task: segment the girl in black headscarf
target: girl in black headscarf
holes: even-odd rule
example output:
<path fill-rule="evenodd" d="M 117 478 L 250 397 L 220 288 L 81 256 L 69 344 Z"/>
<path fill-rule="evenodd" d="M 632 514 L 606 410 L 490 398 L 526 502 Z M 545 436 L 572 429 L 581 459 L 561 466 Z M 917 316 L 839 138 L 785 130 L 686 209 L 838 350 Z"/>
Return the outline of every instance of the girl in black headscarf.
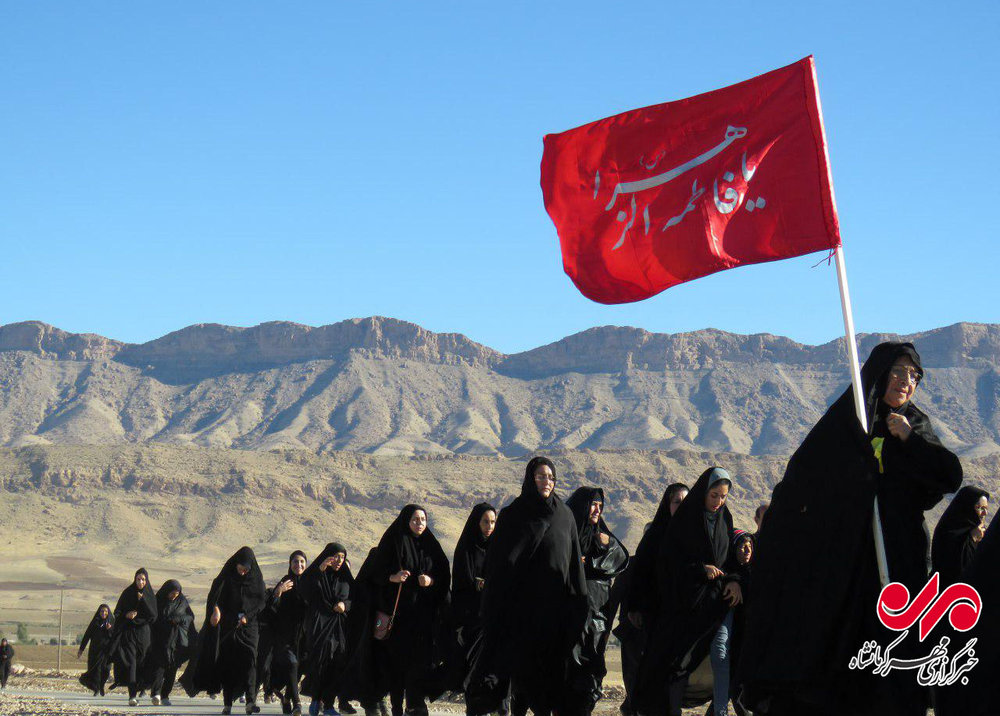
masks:
<path fill-rule="evenodd" d="M 194 614 L 179 582 L 172 579 L 164 583 L 156 594 L 157 618 L 152 630 L 151 646 L 147 662 L 147 682 L 150 686 L 152 705 L 170 705 L 169 697 L 174 685 L 178 668 L 187 660 L 197 636 L 194 626 Z"/>
<path fill-rule="evenodd" d="M 538 716 L 546 716 L 555 708 L 568 715 L 568 666 L 572 649 L 585 624 L 588 610 L 586 579 L 574 515 L 554 492 L 556 473 L 551 459 L 536 456 L 527 464 L 520 495 L 500 513 L 486 558 L 485 585 L 482 598 L 483 634 L 482 647 L 478 649 L 467 686 L 467 712 L 473 716 L 499 710 L 509 687 Z"/>
<path fill-rule="evenodd" d="M 6 638 L 0 639 L 0 689 L 5 689 L 9 676 L 14 655 L 14 650 Z"/>
<path fill-rule="evenodd" d="M 890 580 L 903 583 L 912 595 L 921 591 L 929 576 L 929 541 L 923 513 L 961 485 L 962 469 L 957 457 L 940 443 L 926 415 L 911 402 L 923 372 L 919 356 L 911 343 L 888 342 L 876 346 L 861 371 L 862 393 L 869 426 L 868 435 L 861 428 L 850 388 L 830 407 L 791 458 L 782 481 L 775 488 L 759 537 L 759 550 L 754 569 L 754 595 L 748 607 L 745 643 L 739 667 L 750 707 L 773 714 L 836 714 L 840 716 L 925 714 L 927 694 L 909 671 L 897 671 L 886 677 L 849 669 L 850 660 L 869 639 L 886 647 L 897 636 L 877 623 L 875 605 L 881 589 L 873 533 L 873 504 L 877 496 Z M 910 658 L 906 642 L 893 651 L 898 658 Z M 808 637 L 803 639 L 802 624 L 808 624 Z M 832 559 L 817 559 L 817 555 L 837 555 Z"/>
<path fill-rule="evenodd" d="M 729 550 L 734 534 L 732 517 L 726 504 L 732 483 L 727 471 L 714 466 L 702 474 L 672 519 L 666 533 L 663 562 L 657 565 L 658 591 L 662 598 L 637 678 L 635 708 L 640 713 L 663 713 L 678 716 L 685 702 L 699 703 L 708 700 L 687 693 L 688 678 L 712 651 L 713 666 L 722 670 L 721 678 L 728 692 L 727 649 L 732 616 L 730 608 L 742 602 L 741 576 L 736 569 L 735 554 Z M 727 713 L 728 703 L 716 706 L 716 714 Z"/>
<path fill-rule="evenodd" d="M 449 637 L 449 661 L 446 688 L 452 691 L 464 691 L 464 684 L 472 658 L 472 649 L 481 636 L 482 624 L 480 611 L 482 595 L 485 584 L 484 571 L 487 549 L 495 527 L 497 511 L 490 503 L 483 502 L 474 506 L 466 521 L 456 546 L 452 563 L 451 626 Z"/>
<path fill-rule="evenodd" d="M 303 643 L 304 678 L 302 691 L 314 699 L 309 713 L 314 714 L 322 710 L 328 716 L 336 716 L 335 701 L 340 694 L 348 651 L 348 614 L 352 608 L 351 595 L 354 579 L 347 561 L 347 549 L 341 543 L 329 543 L 300 578 L 301 596 L 305 603 Z"/>
<path fill-rule="evenodd" d="M 202 690 L 214 695 L 221 690 L 224 697 L 224 714 L 230 714 L 233 702 L 241 696 L 246 696 L 246 713 L 258 713 L 260 708 L 255 705 L 255 666 L 259 636 L 258 616 L 266 604 L 265 584 L 254 553 L 249 547 L 244 546 L 229 558 L 211 585 L 206 606 L 206 617 L 199 635 L 197 649 L 181 681 L 189 696 L 194 696 Z"/>
<path fill-rule="evenodd" d="M 110 641 L 114 622 L 114 618 L 109 605 L 101 604 L 96 611 L 83 635 L 79 647 L 77 656 L 78 660 L 89 645 L 87 664 L 87 670 L 81 678 L 82 684 L 84 677 L 90 677 L 90 683 L 84 685 L 91 689 L 95 696 L 105 694 L 105 685 L 110 675 L 110 662 L 106 659 L 101 659 L 102 653 L 106 653 L 107 647 Z"/>
<path fill-rule="evenodd" d="M 114 665 L 114 682 L 111 688 L 123 684 L 127 684 L 130 706 L 138 705 L 137 696 L 140 687 L 139 679 L 143 672 L 144 662 L 151 643 L 151 626 L 157 619 L 157 610 L 155 594 L 149 582 L 149 575 L 143 567 L 135 572 L 133 582 L 122 592 L 114 610 L 115 622 L 110 648 L 111 659 Z"/>
<path fill-rule="evenodd" d="M 268 597 L 269 629 L 271 641 L 270 683 L 264 686 L 267 691 L 281 693 L 283 713 L 300 713 L 299 681 L 302 651 L 302 629 L 306 611 L 301 578 L 306 569 L 307 559 L 304 552 L 296 549 L 289 557 L 289 566 L 287 574 L 281 578 Z M 259 650 L 259 662 L 263 655 Z"/>
<path fill-rule="evenodd" d="M 971 486 L 963 486 L 956 494 L 940 519 L 935 529 L 932 544 L 932 569 L 940 574 L 940 590 L 958 581 L 961 573 L 972 561 L 978 544 L 985 534 L 985 522 L 988 509 L 989 493 L 979 487 Z"/>
<path fill-rule="evenodd" d="M 374 638 L 374 619 L 362 639 L 371 642 L 374 669 L 362 677 L 363 704 L 370 706 L 389 693 L 394 716 L 402 716 L 404 694 L 408 713 L 427 714 L 425 699 L 434 647 L 435 620 L 448 595 L 450 580 L 449 562 L 437 539 L 427 526 L 427 513 L 421 506 L 411 504 L 406 506 L 382 536 L 372 561 L 373 607 L 383 615 L 395 615 L 387 638 L 379 641 Z"/>
<path fill-rule="evenodd" d="M 689 493 L 689 487 L 682 483 L 673 483 L 666 488 L 653 518 L 647 526 L 634 555 L 630 558 L 626 570 L 614 581 L 612 599 L 621 603 L 619 623 L 613 632 L 621 644 L 622 674 L 626 695 L 621 706 L 622 713 L 631 716 L 634 712 L 632 698 L 638 667 L 644 652 L 650 626 L 653 622 L 662 599 L 658 592 L 655 565 L 662 559 L 660 555 L 671 518 Z"/>
<path fill-rule="evenodd" d="M 583 630 L 573 648 L 570 669 L 570 688 L 573 700 L 572 711 L 590 713 L 602 695 L 603 678 L 606 674 L 605 652 L 618 602 L 611 599 L 612 581 L 625 570 L 629 560 L 629 553 L 622 543 L 611 531 L 604 520 L 606 502 L 603 489 L 594 487 L 580 487 L 566 501 L 566 506 L 574 513 L 585 571 L 588 594 L 588 617 Z"/>

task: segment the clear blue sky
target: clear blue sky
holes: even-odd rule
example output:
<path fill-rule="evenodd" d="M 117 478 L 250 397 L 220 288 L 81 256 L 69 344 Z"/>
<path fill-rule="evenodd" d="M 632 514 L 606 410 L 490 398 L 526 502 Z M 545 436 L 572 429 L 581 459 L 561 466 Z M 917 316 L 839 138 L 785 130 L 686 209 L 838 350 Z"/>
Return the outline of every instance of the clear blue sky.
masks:
<path fill-rule="evenodd" d="M 273 319 L 318 325 L 375 313 L 412 321 L 436 331 L 457 331 L 505 352 L 527 349 L 595 325 L 618 324 L 671 333 L 702 328 L 783 334 L 805 342 L 826 342 L 842 333 L 835 275 L 817 256 L 730 271 L 675 288 L 643 303 L 608 308 L 583 299 L 562 271 L 555 230 L 544 211 L 538 180 L 543 135 L 622 111 L 715 89 L 815 54 L 858 330 L 910 332 L 963 321 L 1000 322 L 997 211 L 1000 3 L 807 3 L 543 2 L 49 3 L 6 1 L 0 4 L 0 324 L 31 319 L 138 343 L 199 321 L 248 326 Z"/>

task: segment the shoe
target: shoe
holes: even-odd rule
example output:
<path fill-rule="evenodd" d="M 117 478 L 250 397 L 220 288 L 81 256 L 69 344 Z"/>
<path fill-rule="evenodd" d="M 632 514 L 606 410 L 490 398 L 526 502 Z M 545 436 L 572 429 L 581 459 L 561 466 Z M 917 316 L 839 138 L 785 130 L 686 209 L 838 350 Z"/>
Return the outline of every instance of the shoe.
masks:
<path fill-rule="evenodd" d="M 239 703 L 241 704 L 245 704 L 246 702 L 245 696 L 240 696 L 239 699 Z"/>
<path fill-rule="evenodd" d="M 164 696 L 161 700 L 161 705 L 166 706 L 172 706 L 172 704 L 169 698 L 165 697 Z"/>
<path fill-rule="evenodd" d="M 151 698 L 151 703 L 153 706 L 157 706 L 161 705 L 161 700 L 159 696 L 154 694 Z"/>
<path fill-rule="evenodd" d="M 134 697 L 129 699 L 128 704 L 131 708 L 138 705 L 138 699 Z"/>
<path fill-rule="evenodd" d="M 358 713 L 356 709 L 352 706 L 348 700 L 344 699 L 339 699 L 338 704 L 339 708 L 338 709 L 341 714 L 345 714 L 347 716 L 353 716 Z"/>
<path fill-rule="evenodd" d="M 223 716 L 229 716 L 231 713 L 231 707 L 229 706 L 225 706 L 222 711 Z"/>
<path fill-rule="evenodd" d="M 246 703 L 246 707 L 245 710 L 246 714 L 251 714 L 260 713 L 261 711 L 260 707 L 255 704 L 255 703 L 251 701 Z"/>
<path fill-rule="evenodd" d="M 313 699 L 310 704 L 308 711 L 310 716 L 319 716 L 320 712 L 320 708 L 321 704 L 319 700 Z"/>

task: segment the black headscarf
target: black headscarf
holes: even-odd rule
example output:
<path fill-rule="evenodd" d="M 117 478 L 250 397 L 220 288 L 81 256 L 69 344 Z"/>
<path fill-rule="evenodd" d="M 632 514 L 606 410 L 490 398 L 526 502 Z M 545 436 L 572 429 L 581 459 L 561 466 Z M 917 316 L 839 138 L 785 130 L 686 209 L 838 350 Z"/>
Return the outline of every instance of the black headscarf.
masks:
<path fill-rule="evenodd" d="M 321 553 L 306 569 L 300 578 L 303 588 L 303 595 L 309 607 L 324 612 L 331 612 L 338 603 L 346 600 L 355 580 L 346 559 L 347 550 L 345 546 L 339 543 L 333 542 L 327 544 Z M 344 553 L 345 560 L 339 570 L 334 570 L 331 566 L 321 572 L 320 567 L 326 559 L 338 553 Z"/>
<path fill-rule="evenodd" d="M 572 511 L 577 527 L 582 555 L 589 555 L 600 532 L 611 533 L 603 519 L 603 509 L 605 502 L 603 489 L 596 487 L 588 487 L 584 486 L 577 489 L 566 501 L 566 506 Z M 592 524 L 590 517 L 590 507 L 593 502 L 601 502 L 602 512 L 597 525 Z"/>
<path fill-rule="evenodd" d="M 421 505 L 409 504 L 402 508 L 397 517 L 384 533 L 378 544 L 374 569 L 379 580 L 387 580 L 389 575 L 401 570 L 407 570 L 415 576 L 425 573 L 433 578 L 434 584 L 428 588 L 438 601 L 449 592 L 450 572 L 447 558 L 429 524 L 419 536 L 415 535 L 409 527 L 410 518 L 419 510 L 429 514 Z M 416 579 L 403 583 L 403 597 L 400 602 L 401 607 L 406 601 L 407 592 L 414 598 L 417 594 Z M 398 585 L 392 585 L 392 590 L 396 589 Z M 383 609 L 388 613 L 392 609 Z"/>
<path fill-rule="evenodd" d="M 155 620 L 157 612 L 157 605 L 155 593 L 152 587 L 147 570 L 140 567 L 135 573 L 131 584 L 123 590 L 116 605 L 114 612 L 117 619 L 123 621 L 122 626 L 140 626 L 150 623 Z M 146 579 L 146 584 L 140 592 L 135 584 L 135 580 L 141 573 Z M 138 616 L 133 620 L 123 620 L 122 618 L 128 611 L 138 611 Z"/>
<path fill-rule="evenodd" d="M 173 579 L 164 583 L 156 593 L 157 611 L 157 620 L 153 628 L 152 639 L 151 661 L 164 666 L 179 666 L 188 658 L 190 649 L 196 641 L 196 632 L 194 626 L 195 616 L 179 582 Z M 178 591 L 178 596 L 173 600 L 168 599 L 172 591 Z M 151 685 L 152 679 L 148 678 L 147 685 Z"/>
<path fill-rule="evenodd" d="M 476 593 L 476 578 L 482 578 L 487 549 L 490 539 L 482 534 L 480 523 L 486 512 L 498 512 L 491 504 L 483 502 L 474 506 L 467 519 L 456 545 L 452 567 L 452 585 L 453 595 L 469 592 Z"/>
<path fill-rule="evenodd" d="M 324 689 L 322 681 L 324 674 L 329 674 L 329 662 L 338 654 L 342 660 L 348 649 L 348 611 L 352 608 L 351 598 L 354 582 L 354 578 L 346 560 L 347 550 L 344 545 L 335 542 L 327 544 L 321 553 L 307 568 L 301 577 L 297 590 L 301 589 L 306 608 L 303 629 L 303 659 L 304 663 L 302 693 L 318 698 Z M 324 561 L 337 553 L 344 553 L 345 561 L 338 570 L 328 566 L 325 570 L 319 569 Z M 339 603 L 344 603 L 345 613 L 340 613 L 333 611 Z M 341 673 L 335 673 L 336 678 L 342 678 Z"/>
<path fill-rule="evenodd" d="M 670 505 L 677 493 L 691 490 L 686 484 L 677 482 L 668 486 L 664 492 L 653 519 L 643 535 L 628 568 L 628 589 L 625 599 L 625 612 L 637 611 L 649 615 L 653 614 L 662 602 L 656 577 L 656 568 L 671 519 Z"/>
<path fill-rule="evenodd" d="M 957 492 L 941 517 L 935 529 L 932 545 L 932 568 L 940 574 L 941 588 L 957 582 L 963 569 L 969 565 L 974 557 L 977 545 L 972 538 L 972 533 L 981 523 L 975 508 L 976 503 L 982 498 L 989 500 L 990 494 L 977 486 L 964 486 Z"/>

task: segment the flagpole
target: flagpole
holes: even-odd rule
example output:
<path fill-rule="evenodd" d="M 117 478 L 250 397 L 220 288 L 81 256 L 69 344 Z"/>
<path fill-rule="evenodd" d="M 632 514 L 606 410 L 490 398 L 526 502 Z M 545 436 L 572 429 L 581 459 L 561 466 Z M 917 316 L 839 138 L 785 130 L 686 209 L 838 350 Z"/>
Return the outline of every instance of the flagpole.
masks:
<path fill-rule="evenodd" d="M 868 424 L 862 388 L 859 362 L 853 317 L 842 245 L 834 251 L 845 329 L 847 350 L 851 369 L 851 376 L 856 413 L 864 433 L 868 434 Z M 877 496 L 875 497 L 873 509 L 872 526 L 880 581 L 883 587 L 889 584 L 888 570 L 884 539 Z"/>

